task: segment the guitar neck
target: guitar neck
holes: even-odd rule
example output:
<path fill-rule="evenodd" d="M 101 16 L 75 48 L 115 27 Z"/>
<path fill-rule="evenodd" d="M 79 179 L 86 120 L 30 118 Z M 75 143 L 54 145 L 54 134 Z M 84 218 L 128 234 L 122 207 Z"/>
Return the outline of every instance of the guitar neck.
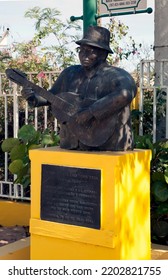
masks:
<path fill-rule="evenodd" d="M 26 82 L 27 86 L 31 87 L 38 95 L 44 98 L 51 103 L 51 107 L 55 109 L 55 113 L 58 110 L 60 110 L 66 114 L 67 116 L 71 116 L 75 114 L 79 109 L 78 103 L 75 103 L 73 99 L 73 96 L 69 101 L 65 98 L 64 94 L 57 94 L 55 95 L 49 91 L 46 90 L 33 83 L 32 82 L 27 80 Z M 68 97 L 68 92 L 67 95 Z"/>
<path fill-rule="evenodd" d="M 27 75 L 23 72 L 17 69 L 15 69 L 9 68 L 5 71 L 8 78 L 9 79 L 13 82 L 19 85 L 20 86 L 25 87 L 29 87 L 31 88 L 36 92 L 42 97 L 46 99 L 51 103 L 55 102 L 54 101 L 54 95 L 50 92 L 46 90 L 35 84 L 27 79 Z"/>
<path fill-rule="evenodd" d="M 83 102 L 80 98 L 78 94 L 71 92 L 65 92 L 59 93 L 55 95 L 49 91 L 48 91 L 41 87 L 28 80 L 26 74 L 17 69 L 6 69 L 6 74 L 9 79 L 13 82 L 23 87 L 27 87 L 32 88 L 32 90 L 40 96 L 46 99 L 51 105 L 55 112 L 59 111 L 59 112 L 63 111 L 65 115 L 71 116 L 78 112 L 80 109 L 85 108 L 94 103 L 95 100 L 87 99 L 86 98 Z"/>

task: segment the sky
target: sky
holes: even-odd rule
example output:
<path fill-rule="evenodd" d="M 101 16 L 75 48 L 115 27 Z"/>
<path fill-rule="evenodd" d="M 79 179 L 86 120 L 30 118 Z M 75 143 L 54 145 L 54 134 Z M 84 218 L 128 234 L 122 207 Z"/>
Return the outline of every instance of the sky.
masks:
<path fill-rule="evenodd" d="M 55 8 L 61 12 L 61 18 L 64 22 L 72 16 L 81 16 L 83 9 L 83 0 L 24 0 L 14 1 L 16 0 L 8 1 L 9 0 L 3 1 L 0 0 L 0 33 L 3 26 L 10 29 L 9 43 L 27 41 L 31 40 L 35 32 L 34 20 L 24 17 L 25 12 L 31 8 L 38 6 L 42 8 L 51 7 Z M 153 14 L 147 14 L 147 13 L 131 15 L 123 16 L 119 16 L 118 19 L 122 22 L 129 27 L 129 35 L 134 39 L 137 44 L 141 43 L 145 46 L 149 46 L 154 44 L 154 0 L 147 0 L 147 7 L 153 7 Z M 126 70 L 131 71 L 135 68 L 140 59 L 135 57 L 130 60 L 122 62 L 120 66 L 125 68 Z M 106 17 L 101 19 L 102 26 L 104 26 L 110 21 L 110 17 Z M 81 19 L 80 23 L 83 28 L 83 22 Z M 50 43 L 53 44 L 53 42 Z"/>
<path fill-rule="evenodd" d="M 34 24 L 33 20 L 24 17 L 25 11 L 36 6 L 43 8 L 48 7 L 53 7 L 60 11 L 62 15 L 62 20 L 70 19 L 71 15 L 78 16 L 82 16 L 83 0 L 33 0 L 7 1 L 9 0 L 3 1 L 0 0 L 0 27 L 4 26 L 10 28 L 11 35 L 15 41 L 19 41 L 28 40 L 32 38 L 32 34 L 34 34 Z M 129 26 L 129 34 L 139 43 L 145 42 L 153 45 L 154 39 L 154 12 L 151 14 L 141 14 L 122 16 L 118 17 L 122 22 Z M 148 0 L 148 7 L 154 8 L 154 0 Z M 109 18 L 102 18 L 102 26 L 109 22 Z M 81 20 L 81 26 L 83 23 Z"/>

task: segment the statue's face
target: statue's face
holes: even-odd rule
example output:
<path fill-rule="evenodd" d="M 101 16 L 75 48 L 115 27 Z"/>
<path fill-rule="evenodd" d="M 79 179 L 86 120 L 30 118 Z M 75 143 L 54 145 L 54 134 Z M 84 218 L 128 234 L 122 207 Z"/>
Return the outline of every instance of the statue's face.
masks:
<path fill-rule="evenodd" d="M 79 57 L 81 65 L 86 68 L 90 69 L 97 65 L 101 60 L 103 60 L 104 55 L 105 51 L 99 48 L 86 45 L 81 45 L 79 49 Z"/>

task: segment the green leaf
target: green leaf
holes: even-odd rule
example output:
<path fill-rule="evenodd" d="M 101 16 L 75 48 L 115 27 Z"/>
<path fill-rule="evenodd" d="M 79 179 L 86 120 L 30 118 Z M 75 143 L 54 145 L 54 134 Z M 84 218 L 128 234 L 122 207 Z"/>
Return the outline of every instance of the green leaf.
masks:
<path fill-rule="evenodd" d="M 153 149 L 153 144 L 149 138 L 146 139 L 146 144 L 147 144 L 149 148 Z"/>
<path fill-rule="evenodd" d="M 156 213 L 159 215 L 166 215 L 168 212 L 168 202 L 166 202 L 159 204 L 159 206 L 157 208 Z"/>
<path fill-rule="evenodd" d="M 164 174 L 161 172 L 153 172 L 151 176 L 151 178 L 153 182 L 156 181 L 160 181 L 165 182 Z"/>
<path fill-rule="evenodd" d="M 153 149 L 153 145 L 151 141 L 151 136 L 149 135 L 145 135 L 141 136 L 135 136 L 135 147 L 138 148 L 145 149 L 149 149 L 149 148 Z"/>
<path fill-rule="evenodd" d="M 42 136 L 41 132 L 37 130 L 35 133 L 33 140 L 32 138 L 33 143 L 31 144 L 36 144 L 34 143 L 39 144 L 40 141 Z"/>
<path fill-rule="evenodd" d="M 166 183 L 159 181 L 157 181 L 153 183 L 152 186 L 152 192 L 155 197 L 156 200 L 161 202 L 165 202 L 168 198 L 168 187 Z"/>
<path fill-rule="evenodd" d="M 164 154 L 161 154 L 159 158 L 160 162 L 164 163 L 168 163 L 168 153 L 165 152 Z"/>
<path fill-rule="evenodd" d="M 28 165 L 24 165 L 24 166 L 19 172 L 19 176 L 21 177 L 30 176 L 30 164 L 26 164 Z"/>
<path fill-rule="evenodd" d="M 31 181 L 30 183 L 30 174 L 26 174 L 23 176 L 19 174 L 18 176 L 17 174 L 17 180 L 16 178 L 15 183 L 23 185 L 24 189 L 25 188 L 30 185 Z"/>
<path fill-rule="evenodd" d="M 153 232 L 155 233 L 157 237 L 161 238 L 165 238 L 168 234 L 168 223 L 164 221 L 160 221 L 156 222 L 153 226 Z"/>
<path fill-rule="evenodd" d="M 168 139 L 167 141 L 161 142 L 160 145 L 161 146 L 166 149 L 168 149 Z"/>
<path fill-rule="evenodd" d="M 29 146 L 29 150 L 41 148 L 43 146 L 40 144 L 33 144 Z"/>
<path fill-rule="evenodd" d="M 146 140 L 146 144 L 147 144 L 149 149 L 151 149 L 152 153 L 152 158 L 156 157 L 155 156 L 155 154 L 154 147 L 152 142 L 148 137 Z"/>
<path fill-rule="evenodd" d="M 22 184 L 21 179 L 17 177 L 14 181 L 14 184 Z"/>
<path fill-rule="evenodd" d="M 28 153 L 22 160 L 23 160 L 23 164 L 25 165 L 30 164 L 30 161 Z"/>
<path fill-rule="evenodd" d="M 31 183 L 30 179 L 30 175 L 28 175 L 24 176 L 24 178 L 22 180 L 22 184 L 24 188 L 27 188 L 30 184 Z"/>
<path fill-rule="evenodd" d="M 165 180 L 168 185 L 168 166 L 165 170 L 164 175 Z"/>
<path fill-rule="evenodd" d="M 42 143 L 44 145 L 52 145 L 54 142 L 50 134 L 45 134 L 44 136 L 43 134 Z"/>
<path fill-rule="evenodd" d="M 24 179 L 24 181 L 22 181 L 23 188 L 27 188 L 31 183 L 30 176 L 25 176 Z"/>
<path fill-rule="evenodd" d="M 19 138 L 25 143 L 29 143 L 27 142 L 31 141 L 36 138 L 37 133 L 35 129 L 32 125 L 25 125 L 23 126 L 22 126 L 18 132 L 18 138 Z"/>
<path fill-rule="evenodd" d="M 23 161 L 19 159 L 15 160 L 9 165 L 9 171 L 13 174 L 19 174 L 19 173 L 24 167 Z"/>
<path fill-rule="evenodd" d="M 14 146 L 16 146 L 20 144 L 20 142 L 18 138 L 8 138 L 4 140 L 1 146 L 3 152 L 10 152 Z"/>
<path fill-rule="evenodd" d="M 53 138 L 54 144 L 52 145 L 57 146 L 58 146 L 60 142 L 60 138 L 59 135 L 54 135 Z"/>
<path fill-rule="evenodd" d="M 26 145 L 24 144 L 20 144 L 18 147 L 18 145 L 13 147 L 10 154 L 11 161 L 13 161 L 17 159 L 23 159 L 26 155 Z"/>

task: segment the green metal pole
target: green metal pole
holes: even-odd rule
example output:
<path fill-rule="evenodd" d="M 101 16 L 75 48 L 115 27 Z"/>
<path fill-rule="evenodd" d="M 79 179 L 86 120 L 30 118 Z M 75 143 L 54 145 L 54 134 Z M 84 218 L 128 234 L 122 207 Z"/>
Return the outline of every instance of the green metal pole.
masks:
<path fill-rule="evenodd" d="M 72 16 L 70 18 L 71 21 L 79 20 L 83 20 L 83 32 L 84 34 L 88 27 L 88 26 L 92 25 L 97 26 L 97 20 L 98 20 L 103 17 L 110 17 L 135 14 L 146 13 L 150 14 L 153 10 L 150 7 L 145 10 L 132 11 L 128 12 L 115 13 L 116 12 L 112 13 L 98 15 L 97 2 L 99 1 L 95 0 L 83 0 L 83 15 L 78 17 Z"/>
<path fill-rule="evenodd" d="M 97 25 L 97 21 L 96 17 L 97 13 L 97 0 L 83 0 L 83 32 L 85 33 L 86 29 L 87 31 L 88 26 L 92 25 L 96 26 Z"/>

